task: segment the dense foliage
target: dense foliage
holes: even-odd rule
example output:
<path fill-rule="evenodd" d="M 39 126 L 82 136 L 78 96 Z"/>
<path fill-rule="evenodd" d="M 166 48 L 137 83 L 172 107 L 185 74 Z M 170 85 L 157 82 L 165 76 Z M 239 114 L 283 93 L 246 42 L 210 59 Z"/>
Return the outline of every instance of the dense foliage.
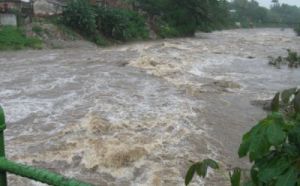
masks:
<path fill-rule="evenodd" d="M 244 0 L 234 0 L 231 4 L 230 2 L 230 7 L 233 11 L 232 15 L 233 19 L 235 22 L 239 22 L 243 27 L 248 27 L 269 22 L 268 13 L 268 9 L 267 9 L 258 5 L 260 4 L 256 1 L 250 0 L 252 1 Z"/>
<path fill-rule="evenodd" d="M 296 6 L 293 6 L 285 4 L 281 4 L 275 0 L 270 8 L 270 9 L 265 8 L 260 6 L 258 2 L 254 0 L 234 0 L 230 4 L 230 8 L 232 11 L 232 17 L 235 22 L 239 22 L 242 27 L 259 26 L 286 26 L 293 27 L 300 23 L 300 8 Z"/>
<path fill-rule="evenodd" d="M 64 9 L 63 14 L 63 22 L 67 25 L 71 27 L 76 30 L 78 30 L 87 35 L 91 34 L 95 34 L 96 30 L 96 15 L 93 8 L 88 1 L 84 0 L 71 0 Z"/>
<path fill-rule="evenodd" d="M 197 30 L 207 32 L 219 29 L 232 28 L 235 23 L 239 23 L 241 27 L 268 26 L 291 26 L 300 25 L 300 8 L 293 6 L 279 3 L 275 0 L 270 9 L 265 8 L 260 6 L 258 2 L 254 0 L 235 0 L 231 1 L 225 0 L 155 0 L 117 0 L 122 2 L 127 5 L 123 7 L 114 6 L 112 2 L 108 2 L 93 6 L 86 0 L 70 0 L 63 12 L 63 20 L 65 24 L 69 26 L 94 40 L 103 36 L 116 40 L 126 41 L 136 39 L 143 39 L 148 37 L 150 29 L 163 38 L 168 37 L 189 36 L 193 36 Z M 297 26 L 295 30 L 297 33 Z"/>
<path fill-rule="evenodd" d="M 151 20 L 152 27 L 156 28 L 157 33 L 163 37 L 172 36 L 193 36 L 196 30 L 209 31 L 217 28 L 224 27 L 227 23 L 229 19 L 229 13 L 227 7 L 227 2 L 224 0 L 219 1 L 217 0 L 188 0 L 184 1 L 180 0 L 135 0 L 136 8 L 145 11 Z"/>
<path fill-rule="evenodd" d="M 136 12 L 128 10 L 113 8 L 96 7 L 96 13 L 97 29 L 101 32 L 107 37 L 113 38 L 119 40 L 123 40 L 123 41 L 135 39 L 143 39 L 148 38 L 148 31 L 146 27 L 145 20 L 145 19 Z"/>
<path fill-rule="evenodd" d="M 148 38 L 148 31 L 146 28 L 145 20 L 137 12 L 109 7 L 93 6 L 88 1 L 84 0 L 71 0 L 64 9 L 63 14 L 63 22 L 67 25 L 78 31 L 93 41 L 102 45 L 103 41 L 101 37 L 102 34 L 109 38 L 117 40 L 123 40 L 123 41 L 135 39 Z"/>
<path fill-rule="evenodd" d="M 253 164 L 250 173 L 251 180 L 245 180 L 241 180 L 241 170 L 237 167 L 230 175 L 230 179 L 232 186 L 240 186 L 242 181 L 243 181 L 245 186 L 300 186 L 300 90 L 296 88 L 292 88 L 276 94 L 271 105 L 272 109 L 272 113 L 262 120 L 248 132 L 243 136 L 243 140 L 238 153 L 240 157 L 244 157 L 248 155 L 250 160 Z M 196 165 L 194 163 L 187 173 L 186 178 L 186 185 L 188 185 L 192 179 L 193 175 L 196 173 L 200 176 L 204 177 L 203 174 L 207 170 L 197 171 L 191 171 Z M 208 166 L 203 168 L 208 168 Z"/>
<path fill-rule="evenodd" d="M 275 3 L 271 8 L 270 13 L 271 11 L 272 16 L 271 19 L 273 20 L 270 20 L 277 23 L 284 24 L 290 26 L 297 25 L 295 24 L 300 24 L 300 8 L 296 6 L 291 6 L 291 5 Z"/>
<path fill-rule="evenodd" d="M 0 27 L 0 50 L 20 49 L 27 48 L 31 48 L 38 49 L 42 48 L 42 43 L 39 39 L 32 37 L 27 37 L 24 32 L 24 31 L 16 27 L 10 26 L 3 26 L 5 27 Z"/>

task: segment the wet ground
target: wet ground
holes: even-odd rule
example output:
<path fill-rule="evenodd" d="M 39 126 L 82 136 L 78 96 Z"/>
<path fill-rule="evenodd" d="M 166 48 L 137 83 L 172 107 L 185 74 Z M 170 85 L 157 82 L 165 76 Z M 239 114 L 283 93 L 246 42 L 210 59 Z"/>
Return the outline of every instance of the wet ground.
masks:
<path fill-rule="evenodd" d="M 103 49 L 93 48 L 10 52 L 0 52 L 0 103 L 5 109 L 7 118 L 6 143 L 7 156 L 13 160 L 45 168 L 101 186 L 158 185 L 166 186 L 183 185 L 185 172 L 190 164 L 189 160 L 196 161 L 211 157 L 219 161 L 224 171 L 235 166 L 248 167 L 247 161 L 238 159 L 236 153 L 243 133 L 249 129 L 266 114 L 262 109 L 251 104 L 251 101 L 270 99 L 276 91 L 300 85 L 300 69 L 276 68 L 268 65 L 268 56 L 286 55 L 286 49 L 300 51 L 300 41 L 291 30 L 267 29 L 225 30 L 208 34 L 199 33 L 195 38 L 173 39 L 151 42 L 136 43 Z M 228 185 L 227 173 L 218 171 L 205 180 L 195 179 L 193 185 Z M 25 179 L 10 176 L 10 185 L 41 185 Z"/>

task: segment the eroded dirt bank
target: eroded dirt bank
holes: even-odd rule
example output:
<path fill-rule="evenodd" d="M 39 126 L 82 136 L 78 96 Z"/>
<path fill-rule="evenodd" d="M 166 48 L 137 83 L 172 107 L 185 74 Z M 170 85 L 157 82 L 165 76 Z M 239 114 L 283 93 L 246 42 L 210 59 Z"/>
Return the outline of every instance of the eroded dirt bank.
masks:
<path fill-rule="evenodd" d="M 259 119 L 266 114 L 258 107 L 251 105 L 251 101 L 270 98 L 278 90 L 299 85 L 300 70 L 277 69 L 267 65 L 267 56 L 284 55 L 287 48 L 299 51 L 300 41 L 291 30 L 280 31 L 279 29 L 252 29 L 250 30 L 233 30 L 198 35 L 194 38 L 175 39 L 153 42 L 139 43 L 104 49 L 74 49 L 10 52 L 0 53 L 0 102 L 6 111 L 8 127 L 6 131 L 7 154 L 10 159 L 54 170 L 100 186 L 153 185 L 161 185 L 166 186 L 183 185 L 183 178 L 190 160 L 197 161 L 208 157 L 217 159 L 225 169 L 235 166 L 247 167 L 244 160 L 238 160 L 236 153 L 242 134 L 246 131 Z M 224 185 L 228 184 L 224 173 L 220 172 L 206 180 L 195 180 L 194 185 Z M 10 177 L 10 185 L 40 185 L 33 182 L 20 178 Z"/>

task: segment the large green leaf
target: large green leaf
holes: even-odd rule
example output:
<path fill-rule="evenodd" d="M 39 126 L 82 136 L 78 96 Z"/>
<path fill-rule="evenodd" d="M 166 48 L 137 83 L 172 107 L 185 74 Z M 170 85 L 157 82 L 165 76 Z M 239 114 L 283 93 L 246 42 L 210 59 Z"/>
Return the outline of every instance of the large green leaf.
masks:
<path fill-rule="evenodd" d="M 203 165 L 207 165 L 206 166 L 211 168 L 214 169 L 218 169 L 219 167 L 218 163 L 215 161 L 211 159 L 205 159 L 204 161 L 203 159 L 203 163 L 202 161 Z"/>
<path fill-rule="evenodd" d="M 267 138 L 270 144 L 276 146 L 281 144 L 285 141 L 286 137 L 286 133 L 284 132 L 282 127 L 277 123 L 273 123 L 269 125 L 266 132 L 267 136 Z"/>
<path fill-rule="evenodd" d="M 269 151 L 270 145 L 270 144 L 267 139 L 266 134 L 266 130 L 270 121 L 271 120 L 267 118 L 267 119 L 261 121 L 259 124 L 260 127 L 256 128 L 255 129 L 251 137 L 251 143 L 249 149 L 249 155 L 250 161 L 253 161 L 263 156 Z"/>
<path fill-rule="evenodd" d="M 250 160 L 251 162 L 262 157 L 269 151 L 270 145 L 264 134 L 259 134 L 261 135 L 257 135 L 256 138 L 253 138 L 250 148 L 249 153 Z"/>
<path fill-rule="evenodd" d="M 205 164 L 201 163 L 199 163 L 198 165 L 197 163 L 196 170 L 196 171 L 198 175 L 199 176 L 204 178 L 206 176 L 208 168 Z"/>
<path fill-rule="evenodd" d="M 209 168 L 217 169 L 219 168 L 218 163 L 211 159 L 206 159 L 201 162 L 199 162 L 195 164 L 196 168 L 196 171 L 198 175 L 199 176 L 204 178 L 206 176 L 208 168 L 211 167 Z"/>
<path fill-rule="evenodd" d="M 290 162 L 289 162 L 287 157 L 286 157 L 281 154 L 277 154 L 273 159 L 269 160 L 266 160 L 269 162 L 264 163 L 264 165 L 259 167 L 258 177 L 261 182 L 267 183 L 281 175 L 284 172 L 291 166 Z"/>
<path fill-rule="evenodd" d="M 297 178 L 298 174 L 296 170 L 294 168 L 290 168 L 286 173 L 278 177 L 277 181 L 275 186 L 295 186 L 295 185 L 297 182 Z"/>
<path fill-rule="evenodd" d="M 267 130 L 269 126 L 275 123 L 280 123 L 280 124 L 284 123 L 278 119 L 282 119 L 281 115 L 278 114 L 277 115 L 275 111 L 274 113 L 261 121 L 246 134 L 243 137 L 243 141 L 239 148 L 239 156 L 242 157 L 246 156 L 249 152 L 249 157 L 251 162 L 265 155 L 269 150 L 271 146 L 267 137 Z"/>
<path fill-rule="evenodd" d="M 240 144 L 239 152 L 238 152 L 240 157 L 243 157 L 248 154 L 249 152 L 251 161 L 253 161 L 257 155 L 258 154 L 261 152 L 256 150 L 257 149 L 262 149 L 261 146 L 264 145 L 265 147 L 266 143 L 261 144 L 256 142 L 258 138 L 263 139 L 264 139 L 264 133 L 266 126 L 266 124 L 265 123 L 269 120 L 265 119 L 261 121 L 255 126 L 247 133 L 243 136 L 243 141 L 241 145 Z M 263 150 L 263 154 L 264 153 L 267 151 Z"/>
<path fill-rule="evenodd" d="M 247 141 L 243 141 L 240 146 L 238 152 L 240 158 L 245 157 L 247 154 L 249 150 L 250 145 L 250 141 L 248 139 Z"/>
<path fill-rule="evenodd" d="M 251 140 L 251 136 L 252 132 L 254 129 L 251 129 L 251 131 L 247 133 L 243 136 L 243 140 L 239 148 L 238 153 L 240 158 L 241 158 L 247 155 L 247 154 L 249 150 Z"/>
<path fill-rule="evenodd" d="M 186 186 L 191 182 L 196 171 L 197 164 L 195 164 L 191 166 L 188 171 L 185 177 L 185 184 Z"/>

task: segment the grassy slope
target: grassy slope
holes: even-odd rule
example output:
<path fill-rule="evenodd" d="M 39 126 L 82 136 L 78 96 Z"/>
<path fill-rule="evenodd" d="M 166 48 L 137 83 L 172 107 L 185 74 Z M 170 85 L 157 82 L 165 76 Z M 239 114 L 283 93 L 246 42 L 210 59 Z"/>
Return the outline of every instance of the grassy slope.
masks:
<path fill-rule="evenodd" d="M 27 48 L 31 48 L 38 49 L 42 48 L 42 41 L 34 37 L 27 37 L 21 29 L 16 27 L 10 26 L 2 26 L 4 27 L 0 27 L 0 50 L 14 50 Z"/>

